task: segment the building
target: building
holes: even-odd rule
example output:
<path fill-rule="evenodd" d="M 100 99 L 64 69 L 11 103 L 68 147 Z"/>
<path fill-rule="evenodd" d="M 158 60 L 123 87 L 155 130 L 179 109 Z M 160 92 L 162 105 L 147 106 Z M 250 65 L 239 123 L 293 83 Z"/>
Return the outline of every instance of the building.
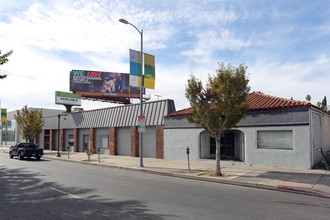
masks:
<path fill-rule="evenodd" d="M 1 145 L 11 146 L 17 144 L 15 143 L 23 142 L 27 142 L 22 137 L 19 132 L 19 130 L 15 119 L 14 118 L 17 113 L 16 109 L 15 111 L 11 111 L 7 113 L 7 127 L 3 129 L 2 134 Z M 36 108 L 31 107 L 27 109 L 30 110 L 41 110 L 44 118 L 53 117 L 58 114 L 63 112 L 63 110 Z"/>
<path fill-rule="evenodd" d="M 310 169 L 321 160 L 320 147 L 325 152 L 330 151 L 330 114 L 307 102 L 290 100 L 267 95 L 257 92 L 248 94 L 247 101 L 250 106 L 245 118 L 241 120 L 235 128 L 225 132 L 221 137 L 221 160 L 237 161 L 250 165 L 282 167 L 304 169 Z M 50 150 L 56 150 L 59 142 L 60 150 L 80 152 L 90 149 L 100 150 L 100 153 L 114 155 L 122 155 L 135 157 L 139 156 L 139 138 L 137 124 L 137 120 L 139 113 L 139 104 L 132 104 L 95 110 L 74 112 L 61 116 L 62 111 L 43 109 L 44 124 L 43 131 L 35 142 L 45 149 Z M 146 128 L 143 134 L 143 156 L 162 159 L 181 160 L 186 160 L 186 146 L 190 147 L 190 160 L 215 160 L 215 140 L 203 129 L 188 122 L 187 117 L 193 113 L 191 108 L 175 111 L 174 100 L 161 100 L 157 101 L 144 103 L 143 107 L 146 117 Z M 11 122 L 11 130 L 16 132 L 15 142 L 21 142 L 12 113 L 8 113 L 8 118 Z"/>
<path fill-rule="evenodd" d="M 44 123 L 43 132 L 40 136 L 38 141 L 40 146 L 48 150 L 56 150 L 58 145 L 58 140 L 60 140 L 60 150 L 68 150 L 78 152 L 83 152 L 90 149 L 99 150 L 102 154 L 121 155 L 137 157 L 139 153 L 139 136 L 137 124 L 140 108 L 140 104 L 132 104 L 115 107 L 86 111 L 74 112 L 70 113 L 65 116 L 54 115 L 53 117 L 44 117 Z M 174 100 L 161 100 L 159 101 L 143 103 L 143 108 L 146 118 L 146 127 L 143 133 L 143 156 L 163 159 L 163 136 L 164 116 L 169 114 L 175 111 Z M 58 119 L 60 119 L 60 138 L 58 135 Z"/>
<path fill-rule="evenodd" d="M 307 102 L 297 101 L 280 98 L 267 95 L 257 92 L 252 92 L 247 97 L 247 101 L 250 106 L 245 118 L 241 120 L 235 128 L 225 132 L 221 137 L 221 159 L 239 161 L 249 165 L 268 166 L 282 167 L 304 169 L 310 169 L 321 160 L 321 155 L 318 148 L 323 148 L 323 152 L 330 151 L 330 139 L 329 135 L 330 127 L 330 114 Z M 188 145 L 190 149 L 190 160 L 198 160 L 215 159 L 215 140 L 202 128 L 197 127 L 193 124 L 189 123 L 186 117 L 192 114 L 192 108 L 188 108 L 170 114 L 165 117 L 164 134 L 164 159 L 182 160 L 186 159 L 185 149 Z"/>

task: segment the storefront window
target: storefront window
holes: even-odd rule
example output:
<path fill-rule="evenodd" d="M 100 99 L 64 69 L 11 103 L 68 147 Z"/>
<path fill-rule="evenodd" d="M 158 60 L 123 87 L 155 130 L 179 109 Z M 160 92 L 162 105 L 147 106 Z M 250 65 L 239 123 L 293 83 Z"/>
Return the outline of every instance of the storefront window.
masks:
<path fill-rule="evenodd" d="M 74 144 L 74 135 L 69 135 L 68 139 L 69 137 L 69 145 L 71 148 Z"/>
<path fill-rule="evenodd" d="M 293 149 L 293 134 L 292 130 L 272 130 L 270 131 L 257 131 L 257 148 L 270 149 Z"/>

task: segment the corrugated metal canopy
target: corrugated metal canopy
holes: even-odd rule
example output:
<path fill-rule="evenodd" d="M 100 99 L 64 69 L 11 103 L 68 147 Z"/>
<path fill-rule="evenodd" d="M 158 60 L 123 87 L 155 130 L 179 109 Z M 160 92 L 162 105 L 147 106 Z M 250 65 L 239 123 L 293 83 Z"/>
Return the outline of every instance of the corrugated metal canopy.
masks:
<path fill-rule="evenodd" d="M 75 112 L 68 114 L 65 121 L 63 116 L 61 118 L 61 129 L 85 128 L 120 127 L 124 127 L 137 126 L 137 122 L 138 116 L 140 112 L 140 104 L 132 104 L 128 105 L 121 106 L 95 110 L 79 112 Z M 158 100 L 160 101 L 147 102 L 143 104 L 143 110 L 146 117 L 146 126 L 151 126 L 164 125 L 164 116 L 176 111 L 175 110 L 174 100 Z M 56 114 L 54 117 L 50 117 L 44 118 L 45 122 L 44 129 L 57 129 L 58 124 L 57 123 L 58 118 Z"/>

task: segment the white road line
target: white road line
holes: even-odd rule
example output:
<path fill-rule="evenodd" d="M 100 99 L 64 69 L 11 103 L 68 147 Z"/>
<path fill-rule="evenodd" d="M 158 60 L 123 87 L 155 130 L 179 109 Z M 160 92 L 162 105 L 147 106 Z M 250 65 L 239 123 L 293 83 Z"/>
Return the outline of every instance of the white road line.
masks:
<path fill-rule="evenodd" d="M 8 175 L 11 174 L 9 172 L 2 170 L 0 170 L 2 172 Z"/>
<path fill-rule="evenodd" d="M 73 198 L 79 198 L 77 199 L 83 198 L 78 196 L 77 196 L 63 191 L 52 187 L 49 188 L 51 189 L 58 192 L 62 193 L 69 196 Z"/>

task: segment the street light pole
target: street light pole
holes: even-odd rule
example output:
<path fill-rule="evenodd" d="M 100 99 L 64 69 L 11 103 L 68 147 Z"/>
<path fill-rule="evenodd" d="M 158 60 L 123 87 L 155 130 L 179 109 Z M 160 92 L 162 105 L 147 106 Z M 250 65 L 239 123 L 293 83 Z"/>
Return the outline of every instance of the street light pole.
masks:
<path fill-rule="evenodd" d="M 58 152 L 57 157 L 61 157 L 59 150 L 60 146 L 60 122 L 61 116 L 67 117 L 66 116 L 68 115 L 64 112 L 62 113 L 57 115 L 58 119 L 58 131 L 57 129 L 58 136 L 57 134 L 58 138 L 58 142 L 57 149 Z M 64 119 L 66 119 L 65 117 Z"/>
<path fill-rule="evenodd" d="M 58 133 L 57 131 L 58 135 L 58 144 L 57 148 L 58 152 L 57 157 L 61 157 L 59 150 L 60 144 L 60 122 L 61 114 L 58 114 Z"/>
<path fill-rule="evenodd" d="M 141 36 L 141 65 L 142 69 L 141 78 L 140 97 L 140 116 L 143 116 L 143 97 L 144 79 L 144 65 L 143 58 L 143 32 L 142 28 L 141 31 L 135 26 L 124 19 L 119 19 L 119 21 L 125 24 L 128 24 L 132 26 L 138 31 Z M 139 131 L 139 149 L 140 163 L 140 167 L 143 167 L 143 132 L 141 131 Z"/>

